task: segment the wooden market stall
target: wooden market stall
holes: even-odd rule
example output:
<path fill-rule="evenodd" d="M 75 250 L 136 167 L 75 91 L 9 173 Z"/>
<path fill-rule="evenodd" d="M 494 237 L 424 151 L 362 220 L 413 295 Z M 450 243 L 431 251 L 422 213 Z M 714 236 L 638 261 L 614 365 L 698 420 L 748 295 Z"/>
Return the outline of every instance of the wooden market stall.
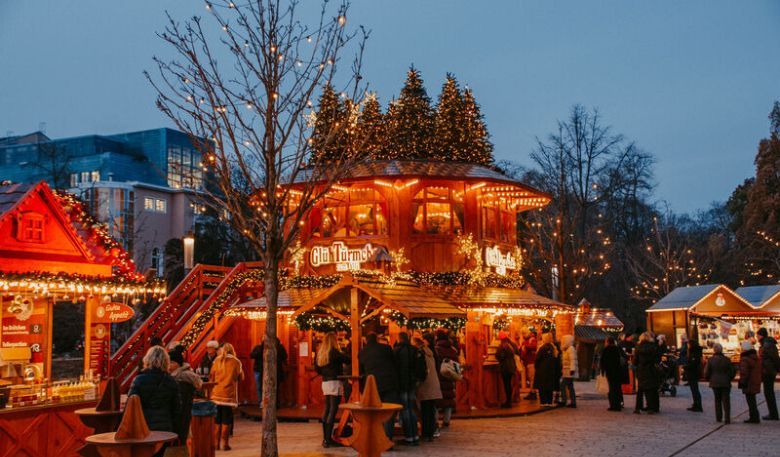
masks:
<path fill-rule="evenodd" d="M 322 404 L 320 381 L 313 369 L 313 358 L 323 331 L 336 330 L 351 351 L 354 371 L 362 335 L 369 330 L 386 336 L 392 345 L 399 331 L 423 332 L 446 327 L 457 340 L 466 370 L 464 381 L 458 383 L 457 401 L 460 411 L 497 407 L 502 401 L 497 372 L 487 356 L 499 330 L 506 327 L 516 339 L 524 328 L 532 327 L 539 332 L 555 329 L 559 336 L 574 333 L 574 308 L 523 289 L 526 283 L 519 274 L 522 256 L 517 237 L 517 217 L 521 212 L 541 208 L 550 201 L 549 196 L 488 167 L 471 164 L 397 160 L 368 162 L 357 166 L 325 195 L 303 221 L 299 244 L 289 251 L 280 299 L 281 318 L 276 329 L 288 355 L 285 379 L 280 388 L 281 404 L 310 410 Z M 233 342 L 245 366 L 252 366 L 247 354 L 259 340 L 265 325 L 261 281 L 256 281 L 256 288 L 248 287 L 242 293 L 243 299 L 211 306 L 223 316 L 221 327 L 212 332 L 222 340 Z M 253 378 L 246 381 L 241 389 L 242 401 L 257 402 Z M 185 334 L 185 342 L 198 340 Z"/>
<path fill-rule="evenodd" d="M 684 334 L 691 338 L 697 337 L 706 354 L 716 342 L 722 344 L 725 353 L 732 356 L 739 354 L 739 346 L 749 333 L 755 331 L 754 320 L 771 317 L 771 312 L 755 308 L 744 297 L 722 284 L 704 285 L 677 288 L 657 302 L 647 310 L 648 327 L 653 333 L 666 335 L 669 346 L 680 347 L 680 338 Z"/>
<path fill-rule="evenodd" d="M 578 369 L 580 380 L 589 380 L 596 376 L 593 372 L 596 353 L 602 348 L 607 337 L 612 336 L 617 340 L 618 334 L 624 330 L 624 324 L 614 314 L 611 310 L 604 308 L 594 308 L 584 297 L 578 305 L 577 311 L 574 318 L 575 322 L 575 339 L 577 343 Z"/>
<path fill-rule="evenodd" d="M 148 283 L 136 273 L 127 253 L 89 218 L 83 205 L 73 197 L 53 192 L 45 183 L 35 184 L 0 184 L 0 344 L 0 456 L 32 456 L 73 455 L 91 431 L 81 423 L 73 411 L 96 403 L 100 377 L 108 373 L 111 324 L 128 319 L 133 313 L 125 302 L 134 297 L 163 293 L 163 289 Z M 52 363 L 52 332 L 57 323 L 52 317 L 59 302 L 81 302 L 85 316 L 85 346 L 83 376 L 72 379 L 54 379 Z"/>

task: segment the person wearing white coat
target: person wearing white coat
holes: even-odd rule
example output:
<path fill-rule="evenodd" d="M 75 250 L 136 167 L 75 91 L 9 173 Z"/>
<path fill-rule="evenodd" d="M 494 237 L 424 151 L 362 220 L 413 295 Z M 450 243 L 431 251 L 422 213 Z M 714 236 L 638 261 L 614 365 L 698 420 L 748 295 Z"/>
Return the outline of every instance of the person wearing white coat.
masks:
<path fill-rule="evenodd" d="M 561 399 L 563 404 L 567 404 L 567 398 L 570 397 L 570 402 L 567 407 L 576 408 L 576 397 L 574 385 L 574 380 L 577 376 L 578 369 L 576 349 L 574 344 L 575 338 L 571 335 L 565 335 L 562 339 L 562 370 L 561 393 Z"/>

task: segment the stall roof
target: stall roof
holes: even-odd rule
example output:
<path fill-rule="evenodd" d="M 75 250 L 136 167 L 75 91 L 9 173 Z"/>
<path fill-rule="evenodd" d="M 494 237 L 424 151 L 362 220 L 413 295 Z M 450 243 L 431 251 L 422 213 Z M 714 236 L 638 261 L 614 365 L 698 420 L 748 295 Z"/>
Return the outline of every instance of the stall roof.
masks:
<path fill-rule="evenodd" d="M 572 306 L 526 291 L 517 289 L 490 287 L 458 286 L 433 286 L 429 288 L 446 301 L 462 306 L 473 307 L 483 306 L 512 308 L 527 307 L 544 307 L 557 308 L 562 310 L 573 311 Z"/>
<path fill-rule="evenodd" d="M 409 318 L 424 317 L 444 318 L 449 317 L 465 317 L 465 312 L 437 296 L 427 292 L 411 281 L 399 280 L 392 283 L 388 283 L 360 280 L 356 286 L 375 299 L 401 312 Z"/>
<path fill-rule="evenodd" d="M 706 304 L 707 312 L 721 312 L 720 307 L 724 307 L 723 311 L 728 311 L 733 312 L 736 310 L 730 308 L 736 307 L 738 311 L 754 311 L 753 306 L 743 298 L 725 285 L 719 284 L 709 284 L 707 285 L 678 287 L 645 311 L 649 312 L 653 312 L 683 310 L 693 310 L 698 306 Z M 711 297 L 716 296 L 719 298 L 724 294 L 729 297 L 729 307 L 726 302 L 718 304 L 713 307 L 711 302 L 713 301 Z"/>
<path fill-rule="evenodd" d="M 580 340 L 588 342 L 601 342 L 605 340 L 609 335 L 601 328 L 596 326 L 586 325 L 575 325 L 575 337 Z"/>
<path fill-rule="evenodd" d="M 340 181 L 358 180 L 372 178 L 429 178 L 460 179 L 470 181 L 487 181 L 504 183 L 523 188 L 536 195 L 549 196 L 543 192 L 519 182 L 501 172 L 486 166 L 468 163 L 454 162 L 443 162 L 423 160 L 373 160 L 359 163 L 352 167 Z M 310 182 L 316 172 L 314 168 L 308 168 L 298 174 L 293 184 L 299 184 Z"/>
<path fill-rule="evenodd" d="M 307 304 L 312 300 L 316 299 L 318 295 L 322 294 L 326 289 L 293 288 L 280 291 L 278 297 L 278 307 L 282 309 L 296 309 Z M 236 311 L 266 311 L 266 300 L 265 296 L 233 305 L 230 309 Z"/>
<path fill-rule="evenodd" d="M 613 328 L 622 329 L 625 325 L 621 320 L 617 318 L 611 310 L 602 308 L 592 308 L 587 312 L 578 311 L 575 317 L 575 325 L 593 326 L 603 328 Z"/>
<path fill-rule="evenodd" d="M 780 299 L 780 284 L 775 285 L 753 286 L 741 287 L 736 290 L 736 293 L 742 297 L 752 305 L 757 308 L 763 307 L 776 298 Z"/>

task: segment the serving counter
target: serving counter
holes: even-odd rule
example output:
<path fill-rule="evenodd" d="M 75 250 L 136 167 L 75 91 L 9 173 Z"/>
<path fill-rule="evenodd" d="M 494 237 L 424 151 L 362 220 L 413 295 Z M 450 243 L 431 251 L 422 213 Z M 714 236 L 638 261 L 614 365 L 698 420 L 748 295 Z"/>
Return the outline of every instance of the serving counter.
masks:
<path fill-rule="evenodd" d="M 97 401 L 91 400 L 9 408 L 0 408 L 0 457 L 13 457 L 23 455 L 33 457 L 61 456 L 65 457 L 78 456 L 77 450 L 83 446 L 85 438 L 91 434 L 92 430 L 84 425 L 73 411 L 81 408 L 94 407 Z"/>

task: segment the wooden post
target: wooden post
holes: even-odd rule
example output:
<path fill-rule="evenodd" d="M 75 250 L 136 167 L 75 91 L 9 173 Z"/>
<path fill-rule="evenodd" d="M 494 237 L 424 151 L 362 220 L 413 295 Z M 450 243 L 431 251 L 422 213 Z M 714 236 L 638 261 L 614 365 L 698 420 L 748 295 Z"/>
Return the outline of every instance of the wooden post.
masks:
<path fill-rule="evenodd" d="M 359 363 L 358 358 L 360 346 L 361 338 L 360 320 L 359 293 L 358 289 L 353 287 L 350 291 L 350 311 L 351 339 L 352 343 L 351 348 L 352 370 L 352 376 L 359 376 Z M 353 393 L 359 393 L 359 383 L 353 381 Z"/>

